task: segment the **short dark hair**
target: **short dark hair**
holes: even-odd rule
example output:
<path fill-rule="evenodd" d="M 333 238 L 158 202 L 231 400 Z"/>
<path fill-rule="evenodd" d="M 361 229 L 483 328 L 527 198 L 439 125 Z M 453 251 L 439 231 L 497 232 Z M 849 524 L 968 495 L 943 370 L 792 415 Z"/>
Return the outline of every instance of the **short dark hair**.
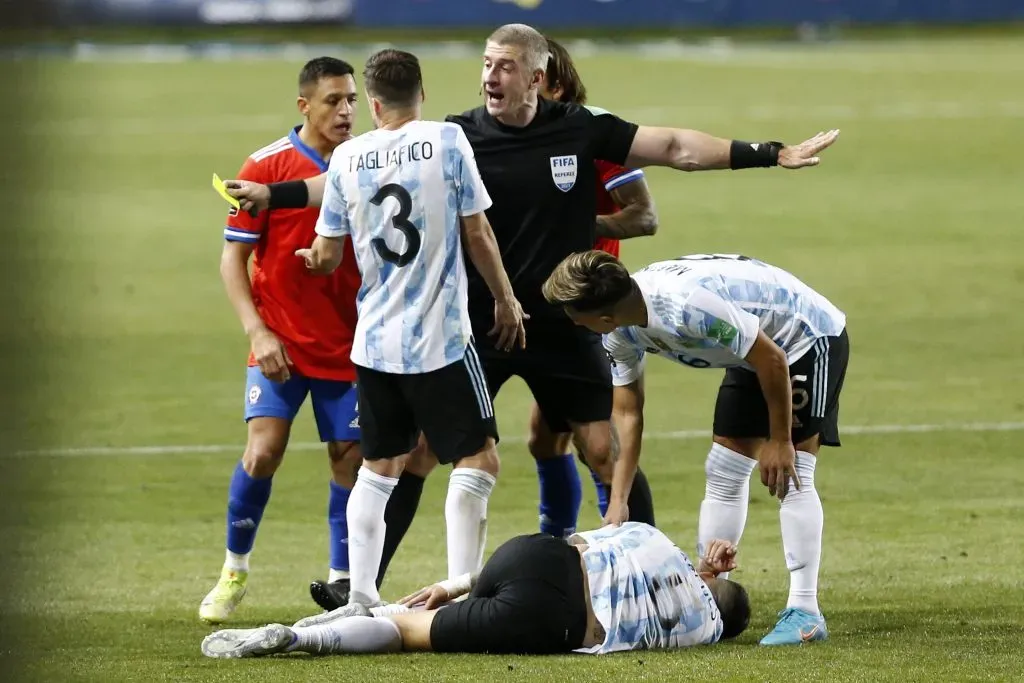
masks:
<path fill-rule="evenodd" d="M 418 58 L 411 53 L 393 49 L 384 49 L 370 56 L 363 70 L 364 86 L 368 94 L 377 99 L 387 106 L 410 106 L 422 92 L 422 73 Z"/>
<path fill-rule="evenodd" d="M 304 65 L 299 75 L 299 85 L 300 91 L 310 86 L 315 86 L 321 79 L 350 75 L 354 75 L 354 67 L 345 61 L 331 57 L 323 56 L 311 60 Z"/>
<path fill-rule="evenodd" d="M 586 104 L 587 92 L 568 50 L 562 45 L 551 38 L 547 38 L 549 54 L 545 78 L 548 90 L 553 90 L 560 87 L 562 91 L 561 101 L 582 105 Z"/>
<path fill-rule="evenodd" d="M 744 587 L 738 583 L 725 579 L 717 579 L 714 594 L 723 624 L 723 629 L 720 640 L 726 640 L 734 638 L 741 634 L 749 625 L 751 610 L 748 593 Z"/>
<path fill-rule="evenodd" d="M 617 258 L 603 251 L 591 250 L 570 255 L 557 265 L 542 287 L 542 293 L 549 304 L 572 308 L 580 312 L 608 312 L 633 292 L 635 286 L 628 270 Z"/>

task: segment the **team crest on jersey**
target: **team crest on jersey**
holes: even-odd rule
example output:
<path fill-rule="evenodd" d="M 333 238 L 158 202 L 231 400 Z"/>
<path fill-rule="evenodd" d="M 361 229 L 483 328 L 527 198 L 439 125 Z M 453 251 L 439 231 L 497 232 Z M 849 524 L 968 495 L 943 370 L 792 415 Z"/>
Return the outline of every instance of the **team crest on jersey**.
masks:
<path fill-rule="evenodd" d="M 259 386 L 254 384 L 250 388 L 248 395 L 249 404 L 253 405 L 257 403 L 261 395 L 261 390 Z"/>
<path fill-rule="evenodd" d="M 554 156 L 550 157 L 550 162 L 552 177 L 557 188 L 563 192 L 568 192 L 575 184 L 577 177 L 577 155 L 565 155 L 563 156 Z"/>

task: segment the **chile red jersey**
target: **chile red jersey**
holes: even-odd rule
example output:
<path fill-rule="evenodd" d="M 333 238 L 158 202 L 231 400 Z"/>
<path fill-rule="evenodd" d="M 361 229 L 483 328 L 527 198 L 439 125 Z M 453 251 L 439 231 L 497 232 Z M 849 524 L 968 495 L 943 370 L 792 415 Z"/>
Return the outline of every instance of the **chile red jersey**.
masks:
<path fill-rule="evenodd" d="M 316 236 L 314 229 L 320 212 L 319 208 L 263 211 L 253 218 L 246 212 L 231 210 L 224 233 L 226 240 L 255 244 L 251 276 L 254 303 L 264 323 L 283 343 L 298 374 L 311 378 L 352 382 L 356 379 L 350 356 L 356 322 L 356 298 L 361 281 L 350 240 L 346 240 L 343 259 L 338 269 L 328 276 L 311 275 L 306 269 L 303 260 L 294 254 L 297 249 L 309 247 Z M 264 184 L 310 178 L 326 171 L 328 163 L 298 137 L 298 126 L 286 136 L 255 152 L 246 160 L 237 177 Z M 250 353 L 249 366 L 257 365 Z"/>
<path fill-rule="evenodd" d="M 611 196 L 610 191 L 616 188 L 644 177 L 643 171 L 639 169 L 631 169 L 598 159 L 595 163 L 597 170 L 597 215 L 606 215 L 616 213 L 620 208 Z M 595 249 L 603 250 L 618 258 L 620 251 L 620 241 L 606 238 L 598 238 L 595 244 Z"/>

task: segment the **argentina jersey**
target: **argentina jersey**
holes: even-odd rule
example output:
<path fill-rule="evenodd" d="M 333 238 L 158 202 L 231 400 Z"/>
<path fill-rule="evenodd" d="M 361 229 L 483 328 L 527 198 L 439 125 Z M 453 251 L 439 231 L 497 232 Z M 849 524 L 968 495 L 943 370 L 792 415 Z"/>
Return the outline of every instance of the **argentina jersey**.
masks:
<path fill-rule="evenodd" d="M 460 217 L 477 214 L 490 207 L 491 201 L 478 172 L 472 149 L 461 128 L 453 124 L 414 120 L 395 130 L 377 129 L 339 145 L 332 156 L 317 233 L 329 237 L 350 236 L 362 279 L 357 298 L 358 319 L 351 356 L 353 364 L 392 374 L 414 374 L 432 372 L 462 359 L 471 336 L 467 297 L 467 280 L 462 250 Z"/>
<path fill-rule="evenodd" d="M 757 260 L 735 255 L 697 254 L 649 265 L 633 275 L 647 306 L 648 322 L 647 327 L 633 326 L 616 329 L 604 337 L 604 345 L 612 361 L 613 383 L 619 387 L 636 381 L 642 371 L 644 356 L 649 353 L 663 356 L 675 362 L 697 368 L 750 367 L 744 360 L 761 330 L 785 352 L 790 366 L 811 349 L 818 338 L 840 335 L 846 324 L 846 315 L 823 296 L 786 271 Z"/>
<path fill-rule="evenodd" d="M 604 642 L 591 648 L 576 650 L 581 653 L 600 654 L 627 650 L 676 648 L 715 643 L 721 636 L 723 626 L 718 608 L 711 593 L 686 555 L 660 531 L 646 524 L 629 522 L 618 527 L 608 526 L 595 531 L 581 532 L 571 539 L 580 538 L 590 546 L 583 552 L 593 609 L 606 634 Z"/>

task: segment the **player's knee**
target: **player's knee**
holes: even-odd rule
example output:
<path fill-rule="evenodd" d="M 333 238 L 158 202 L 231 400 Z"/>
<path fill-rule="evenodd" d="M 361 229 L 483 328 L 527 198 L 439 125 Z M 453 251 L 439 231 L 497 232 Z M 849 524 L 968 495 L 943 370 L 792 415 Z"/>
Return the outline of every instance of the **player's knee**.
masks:
<path fill-rule="evenodd" d="M 559 457 L 565 453 L 568 447 L 569 439 L 568 435 L 554 434 L 545 428 L 540 430 L 532 429 L 528 441 L 528 449 L 532 457 L 537 460 L 543 460 Z"/>
<path fill-rule="evenodd" d="M 362 462 L 362 458 L 358 443 L 352 442 L 328 442 L 328 452 L 333 481 L 337 484 L 350 489 L 354 486 L 358 470 Z"/>
<path fill-rule="evenodd" d="M 500 461 L 494 439 L 488 438 L 487 444 L 478 452 L 470 456 L 462 458 L 457 462 L 456 466 L 461 468 L 464 467 L 482 470 L 495 477 L 498 476 L 500 469 Z"/>
<path fill-rule="evenodd" d="M 764 439 L 756 438 L 737 438 L 714 435 L 713 442 L 748 458 L 756 459 L 759 451 L 764 442 Z"/>
<path fill-rule="evenodd" d="M 275 443 L 267 440 L 251 439 L 246 448 L 242 460 L 244 469 L 249 476 L 259 479 L 272 476 L 280 466 L 284 455 L 284 445 Z"/>

